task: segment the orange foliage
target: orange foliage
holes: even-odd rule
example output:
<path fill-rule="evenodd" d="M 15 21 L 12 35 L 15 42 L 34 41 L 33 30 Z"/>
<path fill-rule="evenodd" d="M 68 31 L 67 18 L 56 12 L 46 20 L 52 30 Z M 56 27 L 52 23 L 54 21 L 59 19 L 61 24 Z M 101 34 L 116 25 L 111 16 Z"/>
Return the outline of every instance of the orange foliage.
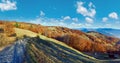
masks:
<path fill-rule="evenodd" d="M 94 51 L 99 52 L 106 52 L 107 51 L 106 46 L 106 45 L 98 43 L 93 43 L 93 47 Z"/>
<path fill-rule="evenodd" d="M 88 40 L 84 40 L 86 39 L 82 38 L 78 35 L 74 34 L 70 34 L 70 36 L 68 33 L 67 35 L 60 37 L 55 38 L 57 39 L 64 42 L 72 47 L 81 51 L 91 51 L 92 44 L 93 43 Z"/>
<path fill-rule="evenodd" d="M 72 33 L 75 33 L 80 35 L 84 34 L 84 33 L 78 30 L 71 30 Z"/>
<path fill-rule="evenodd" d="M 106 45 L 100 43 L 94 42 L 91 41 L 84 38 L 80 37 L 80 35 L 74 34 L 69 34 L 65 35 L 61 37 L 57 37 L 56 39 L 66 43 L 67 44 L 72 47 L 76 49 L 81 51 L 92 52 L 106 52 L 107 50 L 106 49 Z"/>
<path fill-rule="evenodd" d="M 80 31 L 78 30 L 73 30 L 68 28 L 56 26 L 57 27 L 53 26 L 44 26 L 28 23 L 18 22 L 19 26 L 18 28 L 24 29 L 32 31 L 36 33 L 40 33 L 45 36 L 56 39 L 63 42 L 76 49 L 82 51 L 97 52 L 107 52 L 105 51 L 111 50 L 115 48 L 114 47 L 113 45 L 112 42 L 114 42 L 118 41 L 118 39 L 111 37 L 105 36 L 101 34 L 96 33 L 96 35 L 94 36 L 91 35 Z M 7 33 L 8 36 L 12 35 L 13 33 L 14 35 L 14 29 L 12 29 L 16 26 L 13 26 L 17 23 L 15 22 L 6 22 L 0 21 L 0 25 L 3 24 L 5 33 Z M 110 48 L 110 47 L 107 46 L 106 43 L 108 44 L 108 43 L 113 46 L 113 47 L 111 47 L 111 49 Z"/>
<path fill-rule="evenodd" d="M 15 32 L 13 28 L 15 26 L 13 26 L 9 23 L 4 23 L 4 31 L 6 34 L 6 35 L 10 36 L 14 34 L 15 34 Z"/>

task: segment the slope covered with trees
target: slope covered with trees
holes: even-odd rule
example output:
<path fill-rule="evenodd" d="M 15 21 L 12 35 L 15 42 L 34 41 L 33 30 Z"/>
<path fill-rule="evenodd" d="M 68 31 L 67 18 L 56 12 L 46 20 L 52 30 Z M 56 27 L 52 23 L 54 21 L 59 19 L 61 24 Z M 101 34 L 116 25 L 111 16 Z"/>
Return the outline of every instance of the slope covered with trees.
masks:
<path fill-rule="evenodd" d="M 80 51 L 89 52 L 100 52 L 104 53 L 116 51 L 119 51 L 118 46 L 117 48 L 115 44 L 120 40 L 117 38 L 106 36 L 105 35 L 94 32 L 85 33 L 78 30 L 75 30 L 63 27 L 55 26 L 43 26 L 39 24 L 26 23 L 22 22 L 14 22 L 8 21 L 10 22 L 4 21 L 0 21 L 0 26 L 2 35 L 3 34 L 5 34 L 6 37 L 10 37 L 11 39 L 11 41 L 9 41 L 10 43 L 17 39 L 16 35 L 14 31 L 14 28 L 18 28 L 32 31 L 33 32 L 46 36 L 50 38 L 51 38 L 61 41 L 74 48 Z M 3 43 L 2 40 L 0 43 Z"/>

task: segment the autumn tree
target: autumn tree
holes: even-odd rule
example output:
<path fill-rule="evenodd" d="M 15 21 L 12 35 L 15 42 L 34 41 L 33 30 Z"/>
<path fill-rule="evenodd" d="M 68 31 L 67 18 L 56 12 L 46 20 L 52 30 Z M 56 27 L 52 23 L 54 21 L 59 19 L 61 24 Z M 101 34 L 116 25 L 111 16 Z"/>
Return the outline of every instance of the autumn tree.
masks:
<path fill-rule="evenodd" d="M 88 40 L 87 40 L 84 38 L 83 38 L 76 34 L 69 34 L 65 35 L 61 37 L 59 37 L 55 38 L 63 42 L 64 42 L 74 48 L 81 51 L 91 51 L 91 49 L 92 43 Z"/>

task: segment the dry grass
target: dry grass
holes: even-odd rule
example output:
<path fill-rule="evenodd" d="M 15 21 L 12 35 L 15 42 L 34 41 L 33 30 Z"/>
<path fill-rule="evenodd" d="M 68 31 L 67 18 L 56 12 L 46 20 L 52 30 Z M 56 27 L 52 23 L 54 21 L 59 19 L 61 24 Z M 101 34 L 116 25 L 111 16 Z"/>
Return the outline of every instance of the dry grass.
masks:
<path fill-rule="evenodd" d="M 64 43 L 57 40 L 46 37 L 42 35 L 39 35 L 39 36 L 41 39 L 49 41 L 63 46 L 72 50 L 73 50 L 78 53 L 86 57 L 90 58 L 94 60 L 98 60 L 96 58 L 86 55 L 79 51 L 71 47 Z"/>
<path fill-rule="evenodd" d="M 9 37 L 5 35 L 7 34 L 1 34 L 0 32 L 0 48 L 3 48 L 10 44 L 14 43 L 16 39 L 16 37 Z"/>
<path fill-rule="evenodd" d="M 49 41 L 63 46 L 75 51 L 80 54 L 84 56 L 95 60 L 95 58 L 84 54 L 81 52 L 71 47 L 64 43 L 54 39 L 49 38 L 45 36 L 32 32 L 28 30 L 21 29 L 15 28 L 15 31 L 18 37 L 19 35 L 20 37 L 26 35 L 32 37 L 36 37 L 38 34 L 41 39 Z M 21 34 L 21 32 L 22 32 L 22 33 Z M 96 58 L 96 60 L 97 60 L 97 59 Z"/>
<path fill-rule="evenodd" d="M 36 37 L 37 35 L 38 34 L 31 31 L 23 29 L 15 28 L 14 29 L 17 36 L 18 37 L 23 37 L 25 35 L 31 37 Z"/>

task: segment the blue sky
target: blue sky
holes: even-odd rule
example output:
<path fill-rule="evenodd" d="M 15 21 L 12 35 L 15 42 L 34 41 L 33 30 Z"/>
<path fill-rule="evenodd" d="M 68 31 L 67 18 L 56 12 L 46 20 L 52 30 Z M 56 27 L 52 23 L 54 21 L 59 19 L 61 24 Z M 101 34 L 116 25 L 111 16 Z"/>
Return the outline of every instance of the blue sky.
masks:
<path fill-rule="evenodd" d="M 120 0 L 0 0 L 0 20 L 21 21 L 33 23 L 40 24 L 48 26 L 62 26 L 72 28 L 120 28 L 120 9 L 120 3 L 119 5 Z"/>

